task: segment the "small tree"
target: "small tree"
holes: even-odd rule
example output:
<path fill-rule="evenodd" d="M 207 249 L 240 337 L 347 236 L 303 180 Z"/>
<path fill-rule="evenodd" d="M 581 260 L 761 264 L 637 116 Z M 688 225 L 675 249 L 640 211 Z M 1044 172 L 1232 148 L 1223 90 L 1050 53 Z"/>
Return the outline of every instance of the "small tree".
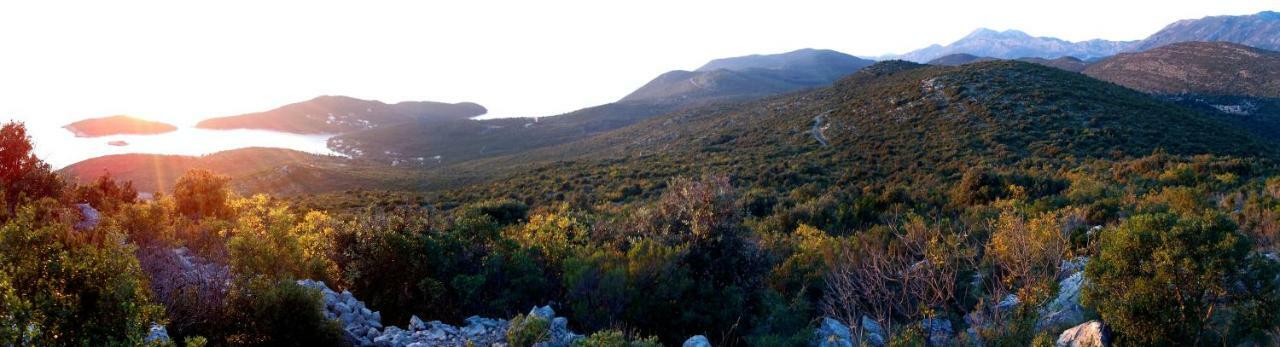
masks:
<path fill-rule="evenodd" d="M 206 170 L 194 169 L 187 172 L 176 182 L 173 194 L 179 212 L 193 219 L 199 220 L 206 217 L 225 218 L 232 212 L 228 205 L 228 189 L 229 177 L 218 175 Z"/>
<path fill-rule="evenodd" d="M 1086 266 L 1086 275 L 1090 285 L 1083 290 L 1083 304 L 1095 308 L 1123 341 L 1143 345 L 1201 345 L 1230 340 L 1229 329 L 1237 336 L 1252 334 L 1237 328 L 1258 321 L 1274 323 L 1279 312 L 1272 307 L 1269 314 L 1233 316 L 1232 311 L 1268 312 L 1255 309 L 1259 303 L 1276 301 L 1267 297 L 1275 295 L 1274 276 L 1255 276 L 1267 262 L 1249 261 L 1249 243 L 1237 230 L 1236 225 L 1220 215 L 1183 216 L 1167 213 L 1135 215 L 1116 229 L 1102 233 L 1099 255 Z M 1243 322 L 1244 317 L 1254 322 Z"/>
<path fill-rule="evenodd" d="M 41 198 L 57 196 L 62 190 L 65 183 L 50 169 L 49 165 L 37 158 L 32 151 L 33 145 L 24 124 L 19 122 L 9 122 L 0 127 L 0 190 L 3 194 L 6 215 L 11 215 L 23 201 L 33 201 Z"/>

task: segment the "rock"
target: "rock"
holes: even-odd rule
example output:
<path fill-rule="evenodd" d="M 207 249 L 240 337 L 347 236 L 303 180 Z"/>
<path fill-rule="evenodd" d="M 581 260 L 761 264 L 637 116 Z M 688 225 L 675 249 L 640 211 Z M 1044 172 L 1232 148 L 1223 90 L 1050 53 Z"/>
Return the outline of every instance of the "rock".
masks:
<path fill-rule="evenodd" d="M 548 305 L 540 307 L 535 307 L 529 312 L 528 316 L 536 316 L 545 319 L 550 320 L 555 317 L 555 313 L 553 309 Z"/>
<path fill-rule="evenodd" d="M 419 331 L 427 329 L 426 325 L 420 318 L 415 315 L 412 315 L 408 326 L 408 331 L 413 332 Z"/>
<path fill-rule="evenodd" d="M 1060 267 L 1062 273 L 1074 273 L 1083 271 L 1089 259 L 1088 257 L 1081 256 L 1063 262 Z"/>
<path fill-rule="evenodd" d="M 930 318 L 921 321 L 921 329 L 927 334 L 929 346 L 949 346 L 951 338 L 954 332 L 952 325 L 950 320 L 938 318 Z"/>
<path fill-rule="evenodd" d="M 869 344 L 873 346 L 882 346 L 886 343 L 884 338 L 885 333 L 882 327 L 875 321 L 866 316 L 862 316 L 860 323 L 864 340 Z"/>
<path fill-rule="evenodd" d="M 709 341 L 704 335 L 696 335 L 686 340 L 682 345 L 682 347 L 712 347 Z"/>
<path fill-rule="evenodd" d="M 1040 310 L 1040 317 L 1036 324 L 1037 330 L 1075 325 L 1084 321 L 1084 309 L 1080 304 L 1080 294 L 1084 281 L 1083 272 L 1077 272 L 1059 282 L 1058 295 Z"/>
<path fill-rule="evenodd" d="M 817 347 L 853 347 L 853 342 L 852 335 L 850 329 L 844 324 L 836 320 L 829 317 L 824 317 L 821 324 L 815 332 L 817 336 Z"/>
<path fill-rule="evenodd" d="M 1109 346 L 1110 340 L 1109 333 L 1104 325 L 1098 321 L 1091 321 L 1078 325 L 1063 332 L 1056 341 L 1056 346 L 1061 347 L 1102 347 Z"/>
<path fill-rule="evenodd" d="M 152 323 L 149 329 L 149 333 L 144 340 L 147 344 L 157 343 L 158 344 L 163 344 L 171 341 L 165 326 L 156 323 Z"/>
<path fill-rule="evenodd" d="M 1015 307 L 1020 304 L 1020 300 L 1018 296 L 1014 294 L 1008 294 L 997 304 L 997 308 L 1001 311 L 1011 310 Z"/>
<path fill-rule="evenodd" d="M 100 220 L 100 213 L 90 205 L 85 203 L 76 205 L 80 212 L 81 216 L 81 221 L 75 224 L 74 228 L 81 231 L 91 229 L 97 226 Z"/>

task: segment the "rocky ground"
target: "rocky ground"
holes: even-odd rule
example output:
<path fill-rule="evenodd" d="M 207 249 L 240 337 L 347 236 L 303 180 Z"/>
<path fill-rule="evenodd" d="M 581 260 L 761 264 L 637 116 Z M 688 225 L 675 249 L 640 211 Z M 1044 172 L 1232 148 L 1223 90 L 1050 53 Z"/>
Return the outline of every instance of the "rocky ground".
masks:
<path fill-rule="evenodd" d="M 1069 275 L 1060 280 L 1058 295 L 1048 303 L 1039 308 L 1039 318 L 1036 323 L 1036 330 L 1054 331 L 1071 326 L 1061 333 L 1056 341 L 1058 347 L 1092 346 L 1109 346 L 1110 337 L 1105 325 L 1098 321 L 1085 321 L 1084 309 L 1079 302 L 1081 288 L 1084 282 L 1083 270 L 1088 258 L 1078 258 L 1062 263 L 1062 270 Z M 879 323 L 864 315 L 855 329 L 833 318 L 825 317 L 816 331 L 816 345 L 821 347 L 885 346 L 887 340 L 886 332 Z M 948 346 L 954 344 L 956 336 L 950 321 L 945 319 L 925 319 L 918 323 L 921 330 L 928 335 L 928 344 L 934 346 Z M 970 314 L 965 317 L 965 323 L 970 327 L 965 333 L 976 343 L 982 344 L 976 329 L 990 323 L 977 314 Z M 1022 304 L 1015 295 L 1009 295 L 996 305 L 1005 311 Z"/>

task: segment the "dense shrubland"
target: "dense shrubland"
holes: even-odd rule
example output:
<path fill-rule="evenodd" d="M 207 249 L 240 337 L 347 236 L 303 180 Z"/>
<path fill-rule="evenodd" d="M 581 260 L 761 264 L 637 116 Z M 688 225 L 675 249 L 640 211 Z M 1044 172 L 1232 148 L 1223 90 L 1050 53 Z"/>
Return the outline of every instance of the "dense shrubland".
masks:
<path fill-rule="evenodd" d="M 920 322 L 946 322 L 957 327 L 953 342 L 1017 346 L 1042 343 L 1068 327 L 1037 324 L 1038 308 L 1054 299 L 1071 263 L 1085 258 L 1084 315 L 1109 323 L 1118 342 L 1130 345 L 1274 343 L 1280 328 L 1276 254 L 1280 233 L 1280 181 L 1265 145 L 1198 136 L 1215 124 L 1195 119 L 1162 134 L 1127 126 L 1113 114 L 1195 116 L 1128 91 L 1065 75 L 1045 78 L 1065 85 L 1040 93 L 1018 83 L 1027 77 L 1058 73 L 1027 67 L 990 65 L 940 81 L 967 86 L 965 80 L 992 80 L 1001 89 L 944 89 L 951 107 L 897 100 L 887 105 L 838 105 L 859 114 L 913 107 L 934 117 L 897 120 L 908 125 L 840 138 L 818 150 L 804 132 L 762 136 L 759 132 L 806 127 L 812 117 L 758 118 L 749 112 L 703 115 L 717 121 L 688 125 L 692 132 L 733 121 L 760 121 L 713 138 L 685 137 L 671 151 L 543 166 L 515 178 L 423 197 L 358 193 L 360 205 L 307 196 L 290 200 L 229 194 L 225 178 L 196 170 L 181 178 L 173 194 L 136 202 L 130 187 L 104 178 L 88 186 L 68 187 L 40 172 L 11 174 L 9 170 L 46 170 L 32 156 L 6 167 L 4 247 L 21 251 L 0 253 L 0 343 L 137 343 L 150 322 L 165 322 L 178 340 L 199 335 L 215 345 L 341 344 L 341 330 L 323 317 L 317 295 L 291 283 L 307 277 L 353 292 L 391 323 L 406 322 L 412 315 L 456 323 L 469 316 L 512 317 L 534 305 L 549 303 L 569 318 L 575 331 L 594 332 L 582 346 L 677 344 L 693 334 L 705 335 L 718 345 L 806 346 L 823 316 L 831 317 L 858 330 L 872 320 L 891 344 L 913 345 L 932 338 Z M 932 68 L 874 83 L 852 95 L 814 95 L 835 100 L 882 100 L 887 95 L 921 95 L 920 79 L 937 72 Z M 105 214 L 99 227 L 73 232 L 74 203 L 89 203 Z M 508 332 L 509 341 L 532 342 L 541 339 L 538 318 L 520 317 Z M 971 109 L 1000 128 L 948 123 L 944 107 Z M 77 325 L 62 311 L 88 307 L 101 316 L 100 329 Z M 59 273 L 60 265 L 39 261 L 60 254 L 58 260 L 111 276 Z M 1040 124 L 1083 124 L 1093 124 L 1081 135 Z M 77 298 L 35 296 L 40 292 L 95 293 Z M 855 118 L 859 130 L 892 120 Z M 832 105 L 816 103 L 795 113 L 813 115 Z M 24 249 L 40 238 L 59 240 L 41 248 Z M 1040 106 L 1095 113 L 1084 118 Z M 1143 147 L 1118 142 L 1131 137 Z M 174 258 L 175 249 L 193 256 Z"/>

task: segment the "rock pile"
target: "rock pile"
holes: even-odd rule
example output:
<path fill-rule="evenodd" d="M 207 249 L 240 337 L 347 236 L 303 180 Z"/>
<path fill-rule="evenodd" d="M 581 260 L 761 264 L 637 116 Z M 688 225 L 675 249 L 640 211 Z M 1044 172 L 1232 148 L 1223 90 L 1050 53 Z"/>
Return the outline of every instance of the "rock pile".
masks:
<path fill-rule="evenodd" d="M 463 327 L 457 327 L 437 321 L 425 322 L 416 316 L 412 316 L 406 328 L 382 325 L 380 313 L 369 309 L 348 291 L 336 292 L 320 281 L 298 280 L 298 284 L 321 292 L 324 300 L 326 317 L 340 321 L 351 344 L 355 346 L 412 347 L 439 346 L 446 347 L 483 346 L 506 346 L 506 333 L 510 322 L 502 319 L 493 319 L 474 316 L 466 319 Z M 567 318 L 555 316 L 554 310 L 550 306 L 534 307 L 528 316 L 537 316 L 550 322 L 549 332 L 550 340 L 539 344 L 540 347 L 566 347 L 583 336 L 569 331 Z"/>

